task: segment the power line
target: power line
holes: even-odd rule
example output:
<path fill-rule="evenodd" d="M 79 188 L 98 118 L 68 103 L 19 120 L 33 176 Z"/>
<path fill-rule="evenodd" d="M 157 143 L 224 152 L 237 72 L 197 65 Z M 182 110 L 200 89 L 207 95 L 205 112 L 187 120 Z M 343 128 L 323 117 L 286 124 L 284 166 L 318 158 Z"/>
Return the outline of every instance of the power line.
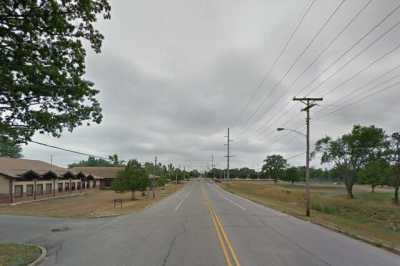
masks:
<path fill-rule="evenodd" d="M 365 97 L 360 98 L 357 100 L 351 103 L 345 105 L 331 112 L 325 114 L 315 119 L 316 121 L 319 120 L 324 117 L 331 115 L 351 106 L 359 103 L 367 99 L 372 96 L 383 92 L 398 86 L 400 85 L 400 81 L 398 81 L 394 83 L 379 90 L 373 92 L 364 96 Z"/>
<path fill-rule="evenodd" d="M 262 86 L 267 78 L 288 48 L 289 44 L 292 40 L 302 24 L 304 20 L 309 13 L 312 7 L 317 0 L 312 0 L 301 17 L 299 21 L 294 29 L 290 35 L 289 38 L 272 64 L 263 76 L 262 80 L 259 83 L 253 91 L 252 95 L 251 96 L 245 105 L 241 110 L 239 113 L 239 118 L 241 117 L 243 112 L 247 109 L 259 90 Z M 240 122 L 240 119 L 236 120 Z M 236 126 L 238 122 L 237 122 L 235 126 Z"/>
<path fill-rule="evenodd" d="M 278 82 L 277 81 L 269 91 L 269 93 L 265 94 L 262 100 L 255 110 L 255 111 L 251 113 L 250 117 L 247 120 L 245 124 L 244 129 L 246 129 L 248 124 L 253 117 L 257 114 L 265 103 L 268 98 L 273 90 L 277 87 L 278 87 L 291 71 L 298 62 L 308 50 L 317 38 L 322 32 L 342 6 L 347 0 L 342 0 L 318 30 L 314 35 L 306 46 L 302 51 L 295 59 L 289 68 L 281 78 Z M 243 130 L 240 134 L 241 134 L 246 130 Z M 272 105 L 275 106 L 276 102 Z M 270 109 L 271 110 L 272 106 Z"/>
<path fill-rule="evenodd" d="M 286 159 L 286 160 L 290 160 L 296 158 L 300 156 L 305 155 L 305 154 L 303 151 L 302 153 L 296 154 L 287 158 Z"/>
<path fill-rule="evenodd" d="M 287 90 L 290 90 L 299 79 L 303 76 L 304 76 L 307 71 L 321 58 L 323 54 L 329 50 L 330 48 L 340 37 L 357 19 L 361 14 L 362 12 L 366 10 L 373 0 L 370 0 L 365 3 L 347 23 L 336 35 L 336 36 L 329 41 L 327 46 L 323 49 L 321 51 L 313 61 L 295 78 L 293 82 L 289 85 Z M 272 118 L 267 122 L 267 126 L 264 127 L 266 127 L 279 117 L 283 117 L 285 115 L 293 109 L 293 105 L 292 108 L 288 109 L 287 108 L 290 104 L 292 102 L 288 102 L 284 108 L 285 109 L 286 109 L 285 113 L 281 113 L 281 114 Z"/>
<path fill-rule="evenodd" d="M 307 95 L 311 94 L 313 92 L 320 87 L 334 76 L 341 71 L 353 61 L 357 58 L 363 53 L 370 48 L 379 41 L 390 32 L 400 25 L 400 20 L 383 33 L 366 47 L 363 49 L 344 64 L 340 67 L 334 72 L 326 79 L 321 82 L 320 83 L 317 87 L 315 87 L 308 92 Z M 396 47 L 383 55 L 365 67 L 365 69 L 359 70 L 361 71 L 357 73 L 353 76 L 356 76 L 370 67 L 387 56 L 395 51 L 400 47 L 396 45 Z M 350 81 L 353 77 L 349 79 Z"/>
<path fill-rule="evenodd" d="M 361 51 L 351 58 L 344 64 L 340 67 L 326 79 L 320 83 L 317 87 L 315 87 L 309 91 L 306 95 L 310 95 L 314 91 L 319 88 L 330 79 L 342 70 L 349 64 L 352 62 L 367 50 L 380 40 L 390 32 L 400 25 L 400 21 L 398 21 L 387 30 L 376 38 L 367 46 L 361 50 Z M 379 23 L 375 25 L 365 34 L 348 49 L 340 56 L 330 64 L 315 78 L 309 83 L 301 89 L 297 96 L 302 91 L 308 86 L 314 83 L 323 74 L 327 71 L 342 58 L 351 50 L 378 27 L 396 11 L 400 8 L 400 5 L 399 5 L 386 15 Z M 358 75 L 372 66 L 399 48 L 397 45 L 396 47 L 377 59 L 371 63 L 347 80 L 343 82 L 334 88 L 335 89 L 343 85 L 353 79 Z M 286 114 L 293 109 L 294 105 L 290 108 L 286 110 L 284 114 Z M 264 129 L 272 122 L 268 122 L 268 124 L 257 129 Z M 277 104 L 278 101 L 274 103 Z"/>
<path fill-rule="evenodd" d="M 70 149 L 60 147 L 44 143 L 36 141 L 31 140 L 30 142 L 40 145 L 56 149 L 64 151 L 81 155 L 87 156 L 109 160 L 109 158 L 92 154 L 82 152 Z"/>
<path fill-rule="evenodd" d="M 340 83 L 336 86 L 330 90 L 326 91 L 326 93 L 322 96 L 325 97 L 327 96 L 349 82 L 353 80 L 362 73 L 370 68 L 377 63 L 396 51 L 400 48 L 400 43 L 392 49 L 376 59 L 366 66 L 354 74 L 350 77 Z M 400 64 L 393 69 L 388 72 L 391 72 L 400 67 Z M 286 114 L 293 108 L 289 108 L 285 113 Z M 267 124 L 267 125 L 262 127 L 261 129 L 263 129 L 272 123 Z M 361 85 L 358 89 L 359 89 L 363 88 L 362 87 Z M 399 26 L 400 24 L 400 20 L 398 24 Z M 388 73 L 384 73 L 385 76 Z M 364 85 L 364 86 L 368 85 L 368 83 Z M 256 129 L 260 131 L 260 128 Z M 378 80 L 381 76 L 377 78 Z"/>
<path fill-rule="evenodd" d="M 359 92 L 362 92 L 362 89 L 366 88 L 373 84 L 382 77 L 400 68 L 400 65 L 399 65 L 394 68 L 384 73 L 377 78 L 373 80 L 371 80 L 356 88 L 352 90 L 351 90 L 345 95 L 341 97 L 332 104 L 333 106 L 343 98 L 346 99 L 350 99 L 350 95 L 351 96 Z M 400 77 L 400 74 L 399 74 L 397 75 L 396 75 L 387 80 L 381 82 L 370 88 L 371 89 L 373 89 L 383 85 L 392 81 Z"/>
<path fill-rule="evenodd" d="M 343 53 L 335 60 L 328 65 L 320 74 L 309 83 L 303 87 L 301 89 L 298 93 L 297 95 L 298 95 L 305 89 L 311 85 L 316 81 L 334 65 L 338 62 L 346 55 L 355 47 L 360 43 L 374 31 L 378 28 L 389 18 L 400 8 L 400 4 L 399 4 L 387 14 L 376 24 L 367 32 L 360 38 L 354 43 Z"/>

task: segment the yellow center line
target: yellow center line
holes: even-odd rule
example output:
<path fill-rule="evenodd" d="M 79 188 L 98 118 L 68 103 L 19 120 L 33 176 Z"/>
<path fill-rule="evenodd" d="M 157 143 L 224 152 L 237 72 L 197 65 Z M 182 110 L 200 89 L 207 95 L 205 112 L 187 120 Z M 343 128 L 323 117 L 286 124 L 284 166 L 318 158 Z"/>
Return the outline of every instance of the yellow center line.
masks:
<path fill-rule="evenodd" d="M 223 235 L 227 243 L 228 247 L 235 262 L 237 266 L 240 266 L 240 263 L 237 257 L 236 253 L 230 240 L 226 233 L 222 224 L 219 217 L 216 215 L 215 210 L 213 210 L 215 217 L 221 229 Z"/>
<path fill-rule="evenodd" d="M 203 187 L 201 188 L 203 197 L 205 200 L 211 216 L 221 247 L 222 248 L 225 259 L 228 266 L 232 266 L 232 257 L 235 264 L 236 266 L 240 266 L 240 263 L 238 259 L 235 251 L 230 240 L 227 235 L 222 224 L 211 203 Z"/>

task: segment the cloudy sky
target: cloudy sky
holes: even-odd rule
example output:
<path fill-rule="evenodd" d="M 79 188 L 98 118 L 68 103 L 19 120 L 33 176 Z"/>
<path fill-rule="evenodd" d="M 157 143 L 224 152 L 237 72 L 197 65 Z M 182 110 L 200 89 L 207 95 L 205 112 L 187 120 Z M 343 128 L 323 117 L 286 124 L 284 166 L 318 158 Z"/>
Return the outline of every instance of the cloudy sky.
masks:
<path fill-rule="evenodd" d="M 279 153 L 289 158 L 301 154 L 288 162 L 295 165 L 303 165 L 305 142 L 303 137 L 290 132 L 277 132 L 276 128 L 282 126 L 303 131 L 305 113 L 299 112 L 303 105 L 290 101 L 295 96 L 324 97 L 324 101 L 312 110 L 312 142 L 326 135 L 337 136 L 349 131 L 353 124 L 375 124 L 390 132 L 399 130 L 400 67 L 396 68 L 400 61 L 400 10 L 398 0 L 254 0 L 246 1 L 216 0 L 141 0 L 131 1 L 111 0 L 112 20 L 99 22 L 98 27 L 105 36 L 101 54 L 87 53 L 87 78 L 95 82 L 103 109 L 104 119 L 100 125 L 79 128 L 58 138 L 37 135 L 34 139 L 50 144 L 104 156 L 115 153 L 124 159 L 136 158 L 142 161 L 151 161 L 157 154 L 159 161 L 194 168 L 206 169 L 211 163 L 211 153 L 215 156 L 217 167 L 225 167 L 225 138 L 227 127 L 231 128 L 232 167 L 248 166 L 259 169 L 263 158 L 270 154 Z M 86 158 L 81 156 L 32 144 L 24 147 L 24 157 L 49 161 L 52 154 L 55 164 L 64 165 Z M 317 159 L 312 164 L 319 165 Z"/>

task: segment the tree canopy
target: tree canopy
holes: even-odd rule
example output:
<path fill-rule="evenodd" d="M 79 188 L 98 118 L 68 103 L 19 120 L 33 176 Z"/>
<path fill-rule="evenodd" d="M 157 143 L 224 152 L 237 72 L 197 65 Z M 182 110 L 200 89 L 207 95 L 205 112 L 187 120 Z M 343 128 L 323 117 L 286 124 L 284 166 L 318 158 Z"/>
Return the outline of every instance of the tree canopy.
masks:
<path fill-rule="evenodd" d="M 0 110 L 0 134 L 19 142 L 28 142 L 35 132 L 48 133 L 54 136 L 59 136 L 64 129 L 72 130 L 83 123 L 83 121 L 100 123 L 102 118 L 100 105 L 94 96 L 99 92 L 94 87 L 94 83 L 83 78 L 85 71 L 85 60 L 86 52 L 82 41 L 87 41 L 95 53 L 100 53 L 102 42 L 104 37 L 94 26 L 99 15 L 106 19 L 110 18 L 110 6 L 107 0 L 93 0 L 77 1 L 73 0 L 37 1 L 27 1 L 3 0 L 0 4 Z"/>
<path fill-rule="evenodd" d="M 384 130 L 374 126 L 364 127 L 366 126 L 355 125 L 353 128 L 351 133 L 343 135 L 336 139 L 326 137 L 316 142 L 316 152 L 322 153 L 321 160 L 321 164 L 333 163 L 334 168 L 337 173 L 344 178 L 347 191 L 350 198 L 353 198 L 353 185 L 357 182 L 358 172 L 370 162 L 384 156 L 387 150 L 388 144 Z"/>
<path fill-rule="evenodd" d="M 22 149 L 19 144 L 18 144 L 14 141 L 13 140 L 1 137 L 0 138 L 0 157 L 20 158 L 22 157 Z"/>
<path fill-rule="evenodd" d="M 286 159 L 285 159 L 280 155 L 270 155 L 264 160 L 264 164 L 262 167 L 262 173 L 266 176 L 273 179 L 276 183 L 278 179 L 282 178 L 284 174 L 284 170 L 286 169 L 288 165 Z"/>

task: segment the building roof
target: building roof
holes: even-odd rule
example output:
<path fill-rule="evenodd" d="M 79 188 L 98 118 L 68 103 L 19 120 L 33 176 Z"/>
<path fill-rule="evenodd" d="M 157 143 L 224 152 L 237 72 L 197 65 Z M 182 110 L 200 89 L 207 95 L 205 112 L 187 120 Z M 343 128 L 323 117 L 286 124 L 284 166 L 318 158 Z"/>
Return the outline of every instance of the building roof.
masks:
<path fill-rule="evenodd" d="M 58 175 L 61 175 L 68 171 L 68 169 L 64 168 L 41 161 L 37 160 L 19 159 L 12 158 L 6 157 L 0 157 L 0 173 L 7 176 L 16 178 L 21 177 L 25 172 L 32 171 L 40 175 L 43 175 L 51 171 Z"/>
<path fill-rule="evenodd" d="M 42 161 L 36 160 L 23 159 L 19 159 L 7 157 L 0 157 L 0 174 L 10 178 L 25 179 L 29 177 L 31 178 L 37 176 L 44 178 L 50 177 L 55 175 L 62 178 L 67 175 L 71 175 L 74 176 L 79 174 L 79 171 L 76 171 L 47 163 Z M 86 177 L 81 176 L 85 179 Z"/>
<path fill-rule="evenodd" d="M 71 168 L 72 171 L 77 172 L 81 172 L 87 175 L 92 175 L 96 177 L 97 178 L 116 178 L 118 177 L 118 173 L 124 169 L 124 167 L 115 167 L 109 166 L 111 167 L 75 167 Z"/>

